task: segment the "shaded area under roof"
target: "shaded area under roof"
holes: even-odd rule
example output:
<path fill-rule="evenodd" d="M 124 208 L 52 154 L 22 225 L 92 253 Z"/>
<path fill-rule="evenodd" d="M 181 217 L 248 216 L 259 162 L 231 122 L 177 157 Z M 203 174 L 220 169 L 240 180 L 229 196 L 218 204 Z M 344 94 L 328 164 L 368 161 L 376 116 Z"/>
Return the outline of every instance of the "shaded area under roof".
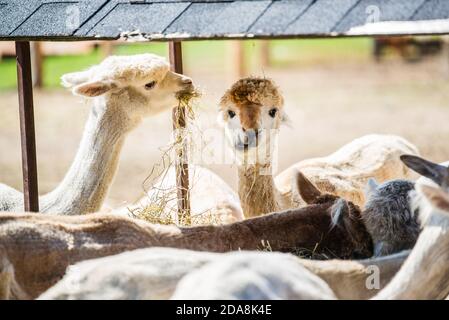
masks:
<path fill-rule="evenodd" d="M 222 0 L 160 0 L 156 1 L 140 0 L 37 0 L 0 0 L 0 40 L 28 39 L 33 40 L 67 40 L 112 39 L 124 38 L 135 40 L 142 40 L 254 38 L 277 38 L 373 35 L 384 34 L 449 34 L 449 0 L 255 0 L 236 1 Z"/>

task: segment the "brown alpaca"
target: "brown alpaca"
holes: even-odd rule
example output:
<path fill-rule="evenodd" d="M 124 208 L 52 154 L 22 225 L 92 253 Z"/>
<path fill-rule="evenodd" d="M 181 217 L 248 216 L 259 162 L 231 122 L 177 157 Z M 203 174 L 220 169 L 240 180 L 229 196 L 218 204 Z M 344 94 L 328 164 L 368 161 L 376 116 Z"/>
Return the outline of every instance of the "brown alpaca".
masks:
<path fill-rule="evenodd" d="M 390 135 L 367 135 L 352 141 L 327 157 L 315 158 L 301 161 L 293 165 L 274 178 L 274 169 L 276 145 L 281 124 L 287 120 L 282 94 L 274 82 L 265 78 L 249 77 L 237 81 L 224 94 L 220 101 L 219 120 L 225 130 L 228 142 L 238 161 L 238 192 L 245 217 L 253 217 L 272 212 L 305 206 L 304 201 L 294 191 L 296 172 L 300 169 L 324 193 L 334 194 L 362 207 L 365 201 L 363 191 L 368 179 L 372 177 L 379 181 L 410 177 L 410 171 L 398 158 L 403 153 L 418 154 L 417 148 L 401 137 Z"/>
<path fill-rule="evenodd" d="M 111 255 L 130 250 L 153 246 L 182 248 L 200 251 L 225 252 L 236 250 L 260 250 L 268 248 L 273 251 L 306 253 L 314 256 L 332 258 L 343 258 L 368 257 L 372 255 L 372 241 L 360 218 L 360 210 L 352 204 L 330 195 L 321 195 L 307 179 L 300 174 L 299 182 L 308 193 L 301 195 L 313 204 L 304 208 L 271 214 L 223 226 L 202 226 L 187 228 L 171 226 L 154 225 L 141 221 L 109 215 L 99 214 L 75 217 L 47 216 L 36 214 L 0 214 L 0 246 L 4 249 L 1 258 L 14 267 L 15 280 L 28 298 L 34 298 L 54 284 L 64 275 L 67 266 L 79 261 Z"/>
<path fill-rule="evenodd" d="M 245 217 L 253 217 L 267 213 L 291 208 L 281 196 L 274 183 L 272 172 L 273 151 L 279 129 L 282 123 L 287 119 L 283 106 L 283 98 L 277 87 L 272 80 L 260 78 L 244 78 L 236 82 L 225 93 L 221 99 L 219 120 L 224 127 L 230 146 L 233 150 L 237 159 L 239 180 L 238 191 L 243 211 Z"/>

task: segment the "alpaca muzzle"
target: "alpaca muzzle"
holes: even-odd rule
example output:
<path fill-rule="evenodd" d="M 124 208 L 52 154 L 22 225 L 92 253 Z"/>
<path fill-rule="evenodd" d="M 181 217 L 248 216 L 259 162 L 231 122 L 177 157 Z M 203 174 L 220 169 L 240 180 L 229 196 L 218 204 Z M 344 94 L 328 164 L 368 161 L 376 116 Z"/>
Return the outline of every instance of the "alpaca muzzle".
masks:
<path fill-rule="evenodd" d="M 196 91 L 195 87 L 193 83 L 192 79 L 191 79 L 187 77 L 182 77 L 179 82 L 179 85 L 180 89 L 177 93 L 178 97 L 180 94 L 181 96 L 186 95 L 191 95 L 191 96 L 195 95 Z"/>
<path fill-rule="evenodd" d="M 252 148 L 256 148 L 258 146 L 259 138 L 259 130 L 256 130 L 252 129 L 248 130 L 242 129 L 243 132 L 241 132 L 237 133 L 237 137 L 235 145 L 235 148 L 240 151 L 246 151 Z"/>

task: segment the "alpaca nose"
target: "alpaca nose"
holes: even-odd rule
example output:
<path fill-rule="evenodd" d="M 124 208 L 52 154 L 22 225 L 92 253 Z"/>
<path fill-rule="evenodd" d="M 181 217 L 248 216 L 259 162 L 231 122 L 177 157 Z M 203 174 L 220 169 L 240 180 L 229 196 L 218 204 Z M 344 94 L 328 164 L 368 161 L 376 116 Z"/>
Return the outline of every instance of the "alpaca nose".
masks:
<path fill-rule="evenodd" d="M 243 129 L 244 134 L 243 138 L 245 146 L 246 145 L 253 146 L 257 146 L 258 139 L 259 133 L 257 129 Z"/>
<path fill-rule="evenodd" d="M 241 128 L 242 129 L 237 132 L 236 148 L 240 150 L 247 150 L 251 148 L 257 147 L 258 143 L 258 138 L 259 134 L 258 130 L 256 130 L 248 128 L 241 127 Z"/>
<path fill-rule="evenodd" d="M 251 136 L 252 135 L 256 137 L 257 138 L 259 134 L 259 130 L 257 128 L 255 129 L 252 128 L 248 129 L 244 127 L 242 127 L 242 131 L 248 136 L 249 135 Z"/>
<path fill-rule="evenodd" d="M 194 91 L 194 87 L 192 79 L 188 77 L 184 76 L 181 77 L 180 82 L 181 90 L 186 91 Z"/>
<path fill-rule="evenodd" d="M 194 83 L 193 82 L 191 78 L 187 77 L 183 77 L 181 80 L 181 84 L 182 83 L 186 85 L 190 85 Z"/>

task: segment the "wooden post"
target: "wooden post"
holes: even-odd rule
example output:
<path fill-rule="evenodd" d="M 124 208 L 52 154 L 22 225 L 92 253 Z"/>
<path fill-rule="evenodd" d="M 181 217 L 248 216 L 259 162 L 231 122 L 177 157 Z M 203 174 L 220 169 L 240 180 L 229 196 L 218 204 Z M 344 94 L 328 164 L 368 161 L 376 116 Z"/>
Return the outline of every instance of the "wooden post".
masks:
<path fill-rule="evenodd" d="M 242 41 L 238 40 L 232 40 L 230 43 L 231 51 L 231 55 L 233 59 L 232 63 L 231 61 L 231 66 L 233 66 L 233 78 L 238 79 L 243 77 L 246 75 L 245 54 L 244 48 L 244 44 Z"/>
<path fill-rule="evenodd" d="M 103 57 L 105 58 L 113 54 L 113 42 L 111 41 L 104 41 L 102 42 L 101 42 L 100 46 L 102 54 Z"/>
<path fill-rule="evenodd" d="M 442 68 L 446 78 L 447 80 L 449 77 L 449 36 L 446 36 L 442 38 L 443 44 L 442 59 L 443 57 L 443 68 Z"/>
<path fill-rule="evenodd" d="M 190 210 L 189 170 L 187 160 L 187 147 L 184 145 L 180 146 L 176 146 L 176 157 L 175 164 L 176 168 L 178 209 L 178 216 L 179 220 L 188 225 L 191 223 Z M 181 42 L 169 42 L 169 55 L 171 67 L 171 70 L 182 75 L 183 72 L 182 53 L 182 46 Z M 173 108 L 173 128 L 175 132 L 175 139 L 176 139 L 185 134 L 186 122 L 186 111 L 184 107 L 179 105 Z"/>
<path fill-rule="evenodd" d="M 262 40 L 260 44 L 260 55 L 261 63 L 262 67 L 266 68 L 271 66 L 270 44 L 269 40 Z"/>
<path fill-rule="evenodd" d="M 17 73 L 18 79 L 19 112 L 20 116 L 21 143 L 22 153 L 23 186 L 24 200 L 24 211 L 39 212 L 38 193 L 37 168 L 34 120 L 33 95 L 32 80 L 30 52 L 30 42 L 16 42 Z"/>
<path fill-rule="evenodd" d="M 43 58 L 41 42 L 31 42 L 30 46 L 31 52 L 32 70 L 32 74 L 33 86 L 39 88 L 43 87 Z"/>

